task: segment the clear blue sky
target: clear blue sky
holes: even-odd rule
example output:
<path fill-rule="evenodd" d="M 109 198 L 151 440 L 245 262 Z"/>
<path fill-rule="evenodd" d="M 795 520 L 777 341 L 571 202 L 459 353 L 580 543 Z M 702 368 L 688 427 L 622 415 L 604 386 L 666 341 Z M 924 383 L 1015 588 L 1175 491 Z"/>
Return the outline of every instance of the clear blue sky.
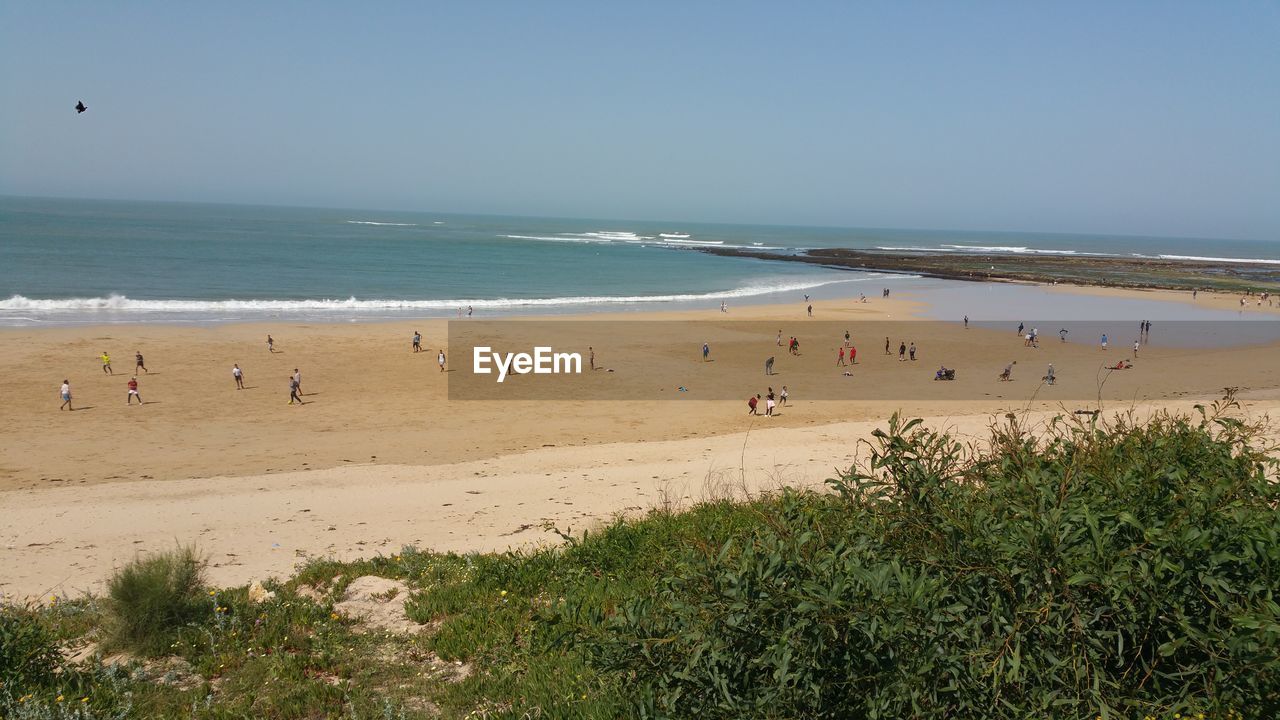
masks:
<path fill-rule="evenodd" d="M 1280 240 L 1280 2 L 850 2 L 846 3 L 610 2 L 323 3 L 237 2 L 74 3 L 14 0 L 0 4 L 0 194 L 199 201 L 596 217 L 892 227 L 1103 232 Z M 81 98 L 91 107 L 82 117 L 71 108 Z"/>

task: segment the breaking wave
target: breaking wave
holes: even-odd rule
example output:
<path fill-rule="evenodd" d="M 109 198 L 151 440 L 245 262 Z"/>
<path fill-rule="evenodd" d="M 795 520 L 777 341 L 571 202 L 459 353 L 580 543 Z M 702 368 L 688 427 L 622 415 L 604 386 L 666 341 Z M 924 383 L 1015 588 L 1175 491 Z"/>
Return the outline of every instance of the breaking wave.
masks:
<path fill-rule="evenodd" d="M 1239 263 L 1254 264 L 1280 265 L 1280 260 L 1274 259 L 1233 258 L 1160 254 L 1154 257 L 1161 259 L 1212 262 Z"/>
<path fill-rule="evenodd" d="M 411 300 L 407 299 L 312 299 L 290 300 L 255 299 L 198 300 L 168 299 L 161 300 L 135 299 L 115 294 L 105 297 L 49 299 L 28 298 L 17 294 L 0 302 L 0 313 L 96 315 L 102 313 L 173 313 L 187 315 L 241 313 L 259 314 L 398 311 L 452 311 L 462 306 L 500 310 L 526 308 L 713 301 L 799 291 L 840 283 L 855 282 L 882 276 L 876 273 L 860 273 L 858 277 L 748 285 L 730 290 L 679 294 L 611 296 L 575 296 L 544 298 L 476 298 Z M 10 315 L 9 320 L 21 319 Z"/>

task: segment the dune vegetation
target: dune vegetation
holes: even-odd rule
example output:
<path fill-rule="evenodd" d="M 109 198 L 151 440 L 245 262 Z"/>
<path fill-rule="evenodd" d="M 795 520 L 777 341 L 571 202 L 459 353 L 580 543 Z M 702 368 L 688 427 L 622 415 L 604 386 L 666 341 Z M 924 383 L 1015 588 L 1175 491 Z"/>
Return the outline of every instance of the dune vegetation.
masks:
<path fill-rule="evenodd" d="M 235 588 L 206 588 L 197 556 L 185 550 L 123 568 L 103 598 L 63 599 L 0 611 L 0 716 L 14 718 L 238 717 L 787 718 L 1271 718 L 1280 715 L 1280 490 L 1275 453 L 1261 425 L 1241 421 L 1230 397 L 1192 417 L 1060 419 L 1032 433 L 1010 415 L 992 426 L 989 442 L 971 446 L 897 416 L 872 438 L 871 461 L 830 480 L 828 489 L 709 500 L 688 509 L 661 509 L 586 532 L 560 531 L 565 543 L 524 553 L 460 555 L 405 550 L 356 562 L 311 560 L 291 579 Z M 360 607 L 386 608 L 368 615 L 350 609 L 352 589 L 377 586 Z"/>

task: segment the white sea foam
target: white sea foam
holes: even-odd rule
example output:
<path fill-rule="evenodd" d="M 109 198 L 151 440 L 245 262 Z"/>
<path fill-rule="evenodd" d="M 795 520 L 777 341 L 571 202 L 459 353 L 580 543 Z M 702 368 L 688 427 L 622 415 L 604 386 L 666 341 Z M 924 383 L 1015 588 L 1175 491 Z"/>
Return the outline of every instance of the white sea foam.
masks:
<path fill-rule="evenodd" d="M 565 233 L 553 236 L 508 234 L 500 235 L 501 238 L 550 242 L 597 244 L 613 244 L 618 243 L 634 245 L 652 245 L 668 247 L 707 247 L 722 246 L 725 241 L 715 240 L 699 240 L 646 236 L 621 232 L 591 232 L 587 233 Z"/>
<path fill-rule="evenodd" d="M 366 225 L 375 226 L 386 226 L 409 227 L 416 227 L 417 223 L 403 223 L 385 222 L 358 220 L 346 220 L 348 224 Z"/>
<path fill-rule="evenodd" d="M 1234 258 L 1195 256 L 1163 254 L 1156 256 L 1160 259 L 1211 262 L 1240 263 L 1274 265 L 1280 265 L 1280 260 L 1274 259 Z"/>
<path fill-rule="evenodd" d="M 659 238 L 674 239 L 687 239 L 691 237 L 690 234 L 684 233 L 659 233 Z"/>
<path fill-rule="evenodd" d="M 679 245 L 695 247 L 700 246 L 723 246 L 725 241 L 713 240 L 671 239 L 672 238 L 663 238 L 660 243 L 666 245 Z"/>
<path fill-rule="evenodd" d="M 945 244 L 941 248 L 969 252 L 988 252 L 997 253 L 1030 254 L 1074 255 L 1081 254 L 1076 250 L 1043 249 L 1031 248 L 1024 246 L 984 246 Z"/>
<path fill-rule="evenodd" d="M 856 277 L 785 281 L 767 284 L 753 284 L 729 290 L 701 293 L 613 296 L 577 296 L 546 298 L 471 298 L 420 300 L 398 299 L 320 299 L 286 300 L 254 299 L 198 300 L 167 299 L 163 300 L 134 299 L 114 294 L 107 297 L 42 299 L 15 295 L 0 302 L 0 320 L 10 322 L 23 320 L 32 321 L 41 314 L 55 316 L 76 315 L 90 318 L 104 314 L 127 314 L 140 316 L 149 313 L 168 313 L 197 316 L 215 313 L 243 314 L 326 313 L 393 311 L 452 311 L 462 306 L 500 310 L 527 308 L 633 304 L 676 303 L 733 299 L 806 290 L 838 283 L 856 282 L 882 276 L 876 273 L 861 273 Z"/>
<path fill-rule="evenodd" d="M 498 235 L 502 238 L 512 239 L 551 242 L 586 244 L 605 244 L 612 241 L 597 238 L 579 237 L 572 237 L 560 235 L 556 236 L 541 236 L 510 234 Z"/>

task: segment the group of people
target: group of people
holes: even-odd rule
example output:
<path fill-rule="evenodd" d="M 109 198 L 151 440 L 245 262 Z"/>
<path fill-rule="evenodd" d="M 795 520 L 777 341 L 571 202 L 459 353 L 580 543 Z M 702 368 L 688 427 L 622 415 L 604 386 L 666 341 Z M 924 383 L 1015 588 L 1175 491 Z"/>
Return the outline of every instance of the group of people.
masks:
<path fill-rule="evenodd" d="M 65 377 L 60 387 L 59 394 L 61 401 L 60 410 L 74 411 L 72 392 L 69 380 Z M 127 380 L 126 405 L 132 405 L 134 399 L 137 399 L 138 405 L 142 405 L 143 401 L 140 394 L 138 381 L 136 375 Z M 107 374 L 113 374 L 109 370 Z"/>
<path fill-rule="evenodd" d="M 1257 297 L 1256 305 L 1260 308 L 1265 301 L 1268 307 L 1273 307 L 1273 301 L 1269 292 L 1262 292 Z M 1247 303 L 1247 297 L 1241 297 L 1239 303 L 1241 308 L 1245 307 Z M 1254 292 L 1250 291 L 1246 291 L 1246 296 L 1252 296 Z"/>
<path fill-rule="evenodd" d="M 916 359 L 916 347 L 913 340 L 909 347 L 905 341 L 900 341 L 898 352 L 898 361 L 903 362 L 908 360 L 915 361 Z"/>
<path fill-rule="evenodd" d="M 114 373 L 112 366 L 112 362 L 108 352 L 103 351 L 101 357 L 102 367 L 104 374 L 113 375 Z M 135 374 L 140 370 L 149 374 L 149 371 L 145 366 L 143 355 L 139 351 L 135 351 Z"/>
<path fill-rule="evenodd" d="M 143 404 L 139 389 L 136 372 L 140 371 L 149 374 L 143 356 L 140 351 L 135 351 L 135 373 L 126 384 L 127 388 L 126 401 L 128 405 L 132 405 L 135 397 L 139 405 Z M 59 395 L 62 401 L 59 410 L 65 409 L 69 411 L 74 411 L 72 393 L 69 379 L 65 378 L 60 387 Z M 103 372 L 107 375 L 114 375 L 111 358 L 107 351 L 103 351 L 100 357 Z"/>
<path fill-rule="evenodd" d="M 764 416 L 768 417 L 772 417 L 776 406 L 781 405 L 786 405 L 788 400 L 789 394 L 788 388 L 783 385 L 779 394 L 776 397 L 773 387 L 768 387 L 763 399 L 765 406 Z M 761 394 L 756 394 L 748 399 L 749 415 L 759 415 L 759 405 L 762 399 Z"/>

